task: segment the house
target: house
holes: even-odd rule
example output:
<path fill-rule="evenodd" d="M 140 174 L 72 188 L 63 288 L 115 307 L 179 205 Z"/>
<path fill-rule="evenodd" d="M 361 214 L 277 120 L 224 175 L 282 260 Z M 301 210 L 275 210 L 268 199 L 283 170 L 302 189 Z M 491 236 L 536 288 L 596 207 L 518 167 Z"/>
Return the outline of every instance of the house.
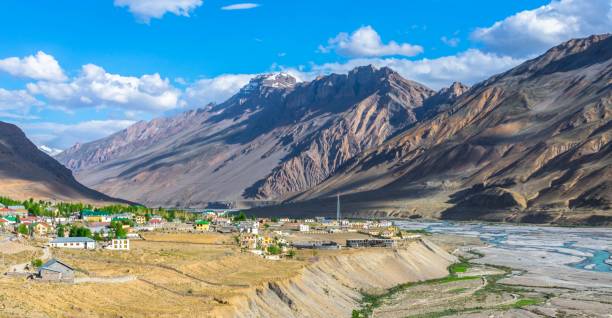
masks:
<path fill-rule="evenodd" d="M 8 212 L 12 215 L 22 217 L 26 217 L 28 214 L 28 210 L 22 205 L 13 205 L 15 206 L 10 206 L 6 207 L 11 211 Z"/>
<path fill-rule="evenodd" d="M 18 217 L 14 216 L 8 215 L 10 216 L 4 216 L 2 219 L 6 221 L 7 224 L 13 224 L 17 223 L 17 218 Z"/>
<path fill-rule="evenodd" d="M 130 248 L 130 246 L 129 239 L 112 239 L 111 242 L 106 248 L 112 250 L 129 250 Z"/>
<path fill-rule="evenodd" d="M 310 226 L 306 224 L 299 224 L 298 228 L 300 232 L 308 232 L 310 230 Z"/>
<path fill-rule="evenodd" d="M 19 222 L 20 223 L 28 225 L 35 223 L 37 220 L 37 218 L 33 216 L 28 216 L 30 217 L 20 217 Z"/>
<path fill-rule="evenodd" d="M 146 222 L 146 217 L 143 215 L 137 215 L 134 217 L 134 221 L 138 224 L 145 224 Z"/>
<path fill-rule="evenodd" d="M 38 222 L 40 223 L 36 223 L 33 228 L 35 233 L 40 236 L 46 236 L 52 229 L 50 225 L 49 224 L 42 222 Z"/>
<path fill-rule="evenodd" d="M 257 235 L 255 234 L 241 234 L 239 238 L 240 246 L 240 247 L 250 249 L 255 249 L 257 248 L 257 244 L 259 240 Z"/>
<path fill-rule="evenodd" d="M 56 259 L 51 259 L 45 263 L 39 268 L 38 273 L 38 277 L 42 280 L 51 281 L 55 281 L 74 282 L 74 268 L 68 265 L 63 262 Z"/>
<path fill-rule="evenodd" d="M 112 217 L 109 213 L 102 211 L 83 210 L 80 214 L 80 218 L 85 221 L 88 222 L 111 222 L 112 218 Z"/>
<path fill-rule="evenodd" d="M 305 218 L 303 222 L 306 223 L 315 223 L 315 220 L 310 218 L 307 218 L 306 220 Z"/>
<path fill-rule="evenodd" d="M 243 233 L 244 232 L 254 234 L 258 234 L 259 224 L 258 222 L 248 221 L 243 221 L 239 222 L 238 227 L 239 232 Z"/>
<path fill-rule="evenodd" d="M 50 242 L 51 247 L 63 248 L 80 249 L 95 249 L 97 243 L 93 239 L 86 237 L 66 237 L 62 238 L 56 238 Z"/>
<path fill-rule="evenodd" d="M 161 223 L 163 222 L 163 218 L 161 216 L 157 215 L 152 215 L 149 220 L 149 223 Z"/>
<path fill-rule="evenodd" d="M 190 224 L 179 222 L 168 222 L 163 224 L 162 225 L 162 229 L 167 231 L 174 232 L 188 232 L 193 231 L 194 227 L 192 224 Z"/>
<path fill-rule="evenodd" d="M 197 220 L 195 223 L 195 229 L 198 231 L 209 231 L 210 227 L 210 225 L 209 221 L 205 220 Z"/>

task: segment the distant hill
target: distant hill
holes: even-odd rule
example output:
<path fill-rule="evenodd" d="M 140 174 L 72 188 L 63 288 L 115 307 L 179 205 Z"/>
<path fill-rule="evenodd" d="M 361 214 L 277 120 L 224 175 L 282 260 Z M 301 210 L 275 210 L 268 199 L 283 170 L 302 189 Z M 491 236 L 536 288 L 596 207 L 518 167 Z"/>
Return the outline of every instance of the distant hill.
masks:
<path fill-rule="evenodd" d="M 101 193 L 90 189 L 77 182 L 71 172 L 57 161 L 37 148 L 16 125 L 0 122 L 0 195 L 22 200 L 30 198 L 50 200 L 69 201 L 78 201 L 99 204 L 125 201 L 112 198 Z"/>

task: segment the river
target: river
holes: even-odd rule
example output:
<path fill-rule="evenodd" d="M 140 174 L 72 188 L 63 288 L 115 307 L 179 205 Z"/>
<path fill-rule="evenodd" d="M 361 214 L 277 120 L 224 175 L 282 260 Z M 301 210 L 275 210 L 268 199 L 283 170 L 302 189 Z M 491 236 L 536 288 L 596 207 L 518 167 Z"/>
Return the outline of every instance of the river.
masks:
<path fill-rule="evenodd" d="M 508 252 L 516 252 L 517 257 L 522 257 L 525 263 L 541 263 L 542 259 L 553 260 L 550 263 L 563 265 L 577 270 L 608 273 L 612 273 L 612 228 L 578 228 L 543 226 L 450 222 L 445 221 L 437 222 L 426 222 L 396 221 L 397 225 L 404 229 L 423 229 L 433 233 L 442 233 L 477 237 L 493 248 L 486 251 L 501 254 Z"/>

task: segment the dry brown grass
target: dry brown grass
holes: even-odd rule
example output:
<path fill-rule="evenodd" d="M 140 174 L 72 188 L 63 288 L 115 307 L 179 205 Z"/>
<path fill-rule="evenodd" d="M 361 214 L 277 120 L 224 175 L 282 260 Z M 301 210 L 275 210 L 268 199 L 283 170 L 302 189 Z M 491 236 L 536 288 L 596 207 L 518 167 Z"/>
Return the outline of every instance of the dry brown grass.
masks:
<path fill-rule="evenodd" d="M 135 275 L 139 279 L 128 283 L 106 284 L 96 283 L 78 284 L 42 283 L 7 277 L 0 278 L 0 309 L 0 316 L 13 316 L 90 317 L 94 316 L 111 317 L 188 317 L 205 316 L 221 302 L 242 294 L 251 286 L 258 286 L 268 281 L 290 277 L 296 274 L 307 262 L 294 260 L 270 261 L 251 254 L 242 252 L 235 246 L 209 244 L 233 240 L 232 235 L 182 233 L 178 234 L 150 234 L 145 241 L 131 241 L 131 251 L 117 251 L 99 250 L 93 251 L 53 249 L 54 256 L 77 268 L 83 275 L 108 277 L 112 276 Z"/>

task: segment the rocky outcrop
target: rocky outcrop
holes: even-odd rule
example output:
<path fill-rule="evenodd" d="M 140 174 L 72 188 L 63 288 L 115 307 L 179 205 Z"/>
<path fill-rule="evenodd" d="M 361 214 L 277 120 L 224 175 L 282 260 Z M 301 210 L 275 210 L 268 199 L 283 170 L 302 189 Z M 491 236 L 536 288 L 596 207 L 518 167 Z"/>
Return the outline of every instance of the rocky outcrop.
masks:
<path fill-rule="evenodd" d="M 48 155 L 37 148 L 16 125 L 0 122 L 0 180 L 0 195 L 22 200 L 31 198 L 45 200 L 78 201 L 98 204 L 116 202 L 123 202 L 90 189 L 77 182 L 70 171 Z"/>

